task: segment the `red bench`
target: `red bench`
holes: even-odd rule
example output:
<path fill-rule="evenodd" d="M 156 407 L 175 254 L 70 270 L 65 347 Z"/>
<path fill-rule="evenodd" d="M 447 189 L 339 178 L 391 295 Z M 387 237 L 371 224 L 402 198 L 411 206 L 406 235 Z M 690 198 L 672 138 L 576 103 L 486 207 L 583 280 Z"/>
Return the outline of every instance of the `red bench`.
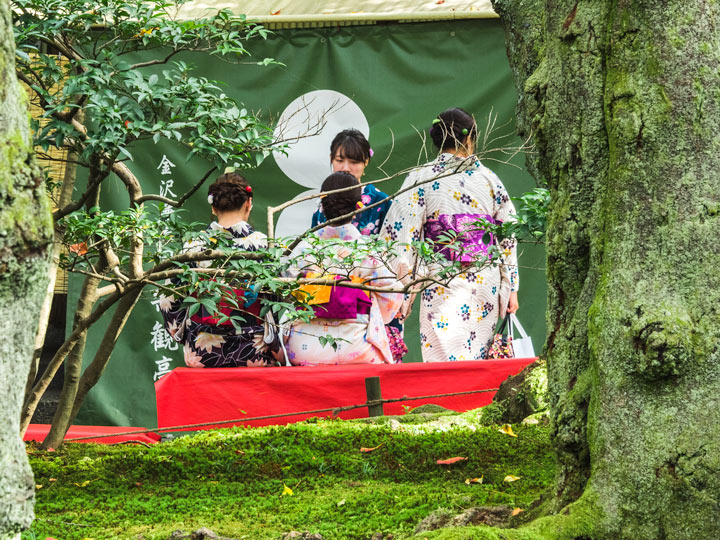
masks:
<path fill-rule="evenodd" d="M 365 378 L 377 376 L 380 381 L 383 398 L 416 397 L 496 388 L 509 376 L 517 373 L 536 359 L 520 359 L 454 362 L 450 363 L 411 363 L 396 365 L 359 365 L 308 367 L 257 368 L 208 368 L 204 369 L 176 368 L 155 383 L 157 406 L 158 427 L 163 428 L 204 423 L 217 423 L 213 427 L 241 424 L 257 426 L 295 422 L 314 416 L 331 416 L 331 412 L 319 412 L 250 421 L 242 419 L 362 404 L 366 401 Z M 453 410 L 462 411 L 483 406 L 491 402 L 494 392 L 485 392 L 384 404 L 384 414 L 404 414 L 404 406 L 413 408 L 425 403 L 434 403 Z M 368 408 L 364 407 L 338 413 L 341 418 L 358 418 L 368 416 Z"/>

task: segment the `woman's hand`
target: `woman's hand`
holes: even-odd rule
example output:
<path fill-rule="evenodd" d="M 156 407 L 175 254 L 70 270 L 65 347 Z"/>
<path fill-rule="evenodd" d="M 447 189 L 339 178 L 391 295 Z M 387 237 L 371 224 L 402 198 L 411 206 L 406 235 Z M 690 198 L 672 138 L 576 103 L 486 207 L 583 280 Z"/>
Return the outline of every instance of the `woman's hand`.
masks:
<path fill-rule="evenodd" d="M 508 313 L 516 313 L 519 308 L 518 296 L 518 292 L 511 292 L 510 295 L 507 310 Z"/>

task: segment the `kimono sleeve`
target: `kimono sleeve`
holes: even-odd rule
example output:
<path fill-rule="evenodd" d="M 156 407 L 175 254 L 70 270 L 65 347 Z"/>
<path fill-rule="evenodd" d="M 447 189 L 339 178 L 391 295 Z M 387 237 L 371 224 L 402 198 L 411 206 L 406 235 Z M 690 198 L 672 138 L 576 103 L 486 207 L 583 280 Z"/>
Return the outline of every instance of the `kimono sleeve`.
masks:
<path fill-rule="evenodd" d="M 381 263 L 374 259 L 370 259 L 370 263 L 364 268 L 365 271 L 363 277 L 367 284 L 371 286 L 392 289 L 396 289 L 402 287 L 402 283 L 395 277 L 394 273 Z M 398 311 L 403 306 L 404 294 L 395 292 L 384 292 L 372 291 L 371 296 L 374 304 L 378 305 L 383 324 L 387 324 L 394 319 Z"/>
<path fill-rule="evenodd" d="M 504 316 L 510 293 L 519 291 L 519 282 L 517 248 L 517 241 L 513 236 L 502 240 L 499 245 L 502 254 L 503 262 L 500 267 L 501 280 L 500 289 L 500 315 Z M 494 216 L 496 220 L 503 222 L 512 222 L 516 220 L 516 211 L 507 191 L 497 175 L 488 170 L 487 173 L 493 186 L 496 209 Z"/>
<path fill-rule="evenodd" d="M 305 240 L 301 240 L 295 248 L 287 255 L 282 257 L 282 261 L 288 265 L 282 276 L 293 279 L 299 279 L 308 269 L 309 265 L 305 260 L 303 255 L 312 248 Z"/>
<path fill-rule="evenodd" d="M 326 220 L 324 213 L 318 208 L 319 209 L 316 209 L 312 216 L 311 223 L 311 228 L 313 228 L 320 224 L 320 223 L 324 223 Z"/>
<path fill-rule="evenodd" d="M 185 330 L 188 324 L 188 312 L 187 308 L 183 307 L 183 298 L 178 298 L 176 295 L 170 294 L 159 297 L 158 305 L 163 319 L 165 329 L 175 341 L 183 343 L 184 339 Z M 182 253 L 201 252 L 205 243 L 198 241 L 184 243 Z M 166 285 L 170 288 L 177 288 L 182 284 L 180 279 L 175 278 L 166 282 Z M 209 266 L 209 261 L 199 261 L 194 265 L 204 267 Z"/>
<path fill-rule="evenodd" d="M 386 201 L 371 209 L 358 215 L 358 228 L 363 235 L 374 234 L 379 234 L 391 204 L 391 199 Z M 371 184 L 367 184 L 363 187 L 362 202 L 365 206 L 377 203 L 388 198 L 388 195 Z"/>
<path fill-rule="evenodd" d="M 422 232 L 426 217 L 426 206 L 419 201 L 425 201 L 420 193 L 421 186 L 417 186 L 398 195 L 389 209 L 385 219 L 380 237 L 389 242 L 397 242 L 397 256 L 392 263 L 393 269 L 401 279 L 407 276 L 415 265 L 415 254 L 410 244 L 415 240 L 420 240 L 423 236 Z M 403 183 L 401 191 L 414 185 L 417 181 L 416 173 L 411 173 Z"/>
<path fill-rule="evenodd" d="M 158 307 L 163 318 L 164 328 L 176 342 L 184 342 L 184 337 L 188 316 L 187 308 L 182 306 L 183 301 L 173 295 L 164 295 L 159 298 Z M 171 282 L 169 286 L 175 286 L 179 284 Z"/>

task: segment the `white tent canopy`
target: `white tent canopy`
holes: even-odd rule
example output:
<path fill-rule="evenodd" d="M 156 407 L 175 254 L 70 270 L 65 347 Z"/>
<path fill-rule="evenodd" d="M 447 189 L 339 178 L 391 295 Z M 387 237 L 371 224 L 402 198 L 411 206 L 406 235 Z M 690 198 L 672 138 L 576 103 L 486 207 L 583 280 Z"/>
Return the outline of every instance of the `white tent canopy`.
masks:
<path fill-rule="evenodd" d="M 327 1 L 305 0 L 252 0 L 240 2 L 236 0 L 196 0 L 184 4 L 179 11 L 178 16 L 183 19 L 199 18 L 222 9 L 229 9 L 236 14 L 245 14 L 251 20 L 274 26 L 294 26 L 334 24 L 370 24 L 380 21 L 399 21 L 404 22 L 432 20 L 497 18 L 489 0 L 433 0 L 422 2 L 412 2 L 408 0 L 341 0 Z"/>

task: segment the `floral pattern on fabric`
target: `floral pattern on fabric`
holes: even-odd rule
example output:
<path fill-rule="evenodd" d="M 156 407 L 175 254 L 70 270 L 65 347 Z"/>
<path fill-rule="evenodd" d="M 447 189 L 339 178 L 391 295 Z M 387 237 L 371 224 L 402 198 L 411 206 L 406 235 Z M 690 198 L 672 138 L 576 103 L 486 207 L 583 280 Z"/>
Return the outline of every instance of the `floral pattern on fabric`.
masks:
<path fill-rule="evenodd" d="M 360 315 L 355 319 L 325 319 L 315 318 L 307 322 L 296 322 L 291 328 L 285 343 L 289 361 L 294 365 L 313 365 L 367 363 L 394 363 L 393 357 L 385 325 L 391 321 L 401 306 L 404 295 L 400 293 L 386 293 L 373 291 L 369 294 L 372 302 L 369 315 Z M 393 288 L 400 285 L 392 272 L 374 258 L 368 257 L 349 274 L 361 279 L 370 285 L 377 287 Z M 321 239 L 338 239 L 350 241 L 362 239 L 362 235 L 354 225 L 347 224 L 337 227 L 327 226 L 314 233 Z M 303 241 L 294 249 L 289 258 L 295 262 L 289 274 L 292 277 L 299 277 L 309 271 L 316 272 L 322 270 L 303 259 L 303 253 L 310 249 L 310 245 Z M 322 346 L 319 340 L 320 336 L 330 336 L 336 339 L 337 349 L 329 345 Z M 338 246 L 337 254 L 342 257 L 342 252 L 346 247 Z M 333 274 L 333 268 L 324 268 L 326 273 Z"/>
<path fill-rule="evenodd" d="M 363 235 L 378 234 L 381 229 L 383 223 L 386 215 L 391 205 L 391 201 L 389 200 L 373 208 L 355 215 L 351 222 L 359 231 Z M 387 194 L 379 190 L 371 184 L 364 184 L 362 189 L 361 202 L 366 206 L 370 205 L 387 198 Z M 320 207 L 312 216 L 312 228 L 328 220 L 326 218 Z"/>
<path fill-rule="evenodd" d="M 265 341 L 266 332 L 264 323 L 255 317 L 243 315 L 247 322 L 238 333 L 232 325 L 221 326 L 199 322 L 188 316 L 188 310 L 182 306 L 182 299 L 171 296 L 163 296 L 158 303 L 166 329 L 173 339 L 183 344 L 184 361 L 187 366 L 195 368 L 212 367 L 260 367 L 281 365 L 271 353 L 280 351 L 280 342 L 274 329 L 268 337 L 269 344 Z M 247 222 L 240 222 L 228 228 L 224 228 L 214 221 L 209 227 L 207 231 L 225 231 L 233 236 L 233 243 L 241 251 L 255 251 L 267 245 L 266 235 L 254 230 Z M 200 251 L 206 247 L 200 242 L 185 246 L 186 251 Z M 209 265 L 209 261 L 201 261 L 196 266 L 205 267 Z M 208 315 L 203 307 L 197 314 Z M 253 301 L 260 302 L 256 297 Z"/>
<path fill-rule="evenodd" d="M 488 266 L 479 270 L 473 268 L 455 278 L 447 285 L 434 285 L 426 289 L 419 295 L 421 348 L 424 362 L 478 360 L 486 358 L 499 316 L 504 316 L 510 293 L 519 290 L 516 246 L 513 239 L 506 239 L 499 245 L 503 259 L 498 266 Z M 443 215 L 482 214 L 490 216 L 497 222 L 513 221 L 515 209 L 505 188 L 499 178 L 475 157 L 461 158 L 444 152 L 434 161 L 411 172 L 403 183 L 402 189 L 416 187 L 405 192 L 396 198 L 386 217 L 381 236 L 384 240 L 408 244 L 413 240 L 423 238 L 425 222 Z M 415 266 L 415 254 L 406 246 L 402 246 L 400 255 L 394 264 L 400 277 Z M 431 274 L 439 269 L 424 268 L 420 270 Z"/>

